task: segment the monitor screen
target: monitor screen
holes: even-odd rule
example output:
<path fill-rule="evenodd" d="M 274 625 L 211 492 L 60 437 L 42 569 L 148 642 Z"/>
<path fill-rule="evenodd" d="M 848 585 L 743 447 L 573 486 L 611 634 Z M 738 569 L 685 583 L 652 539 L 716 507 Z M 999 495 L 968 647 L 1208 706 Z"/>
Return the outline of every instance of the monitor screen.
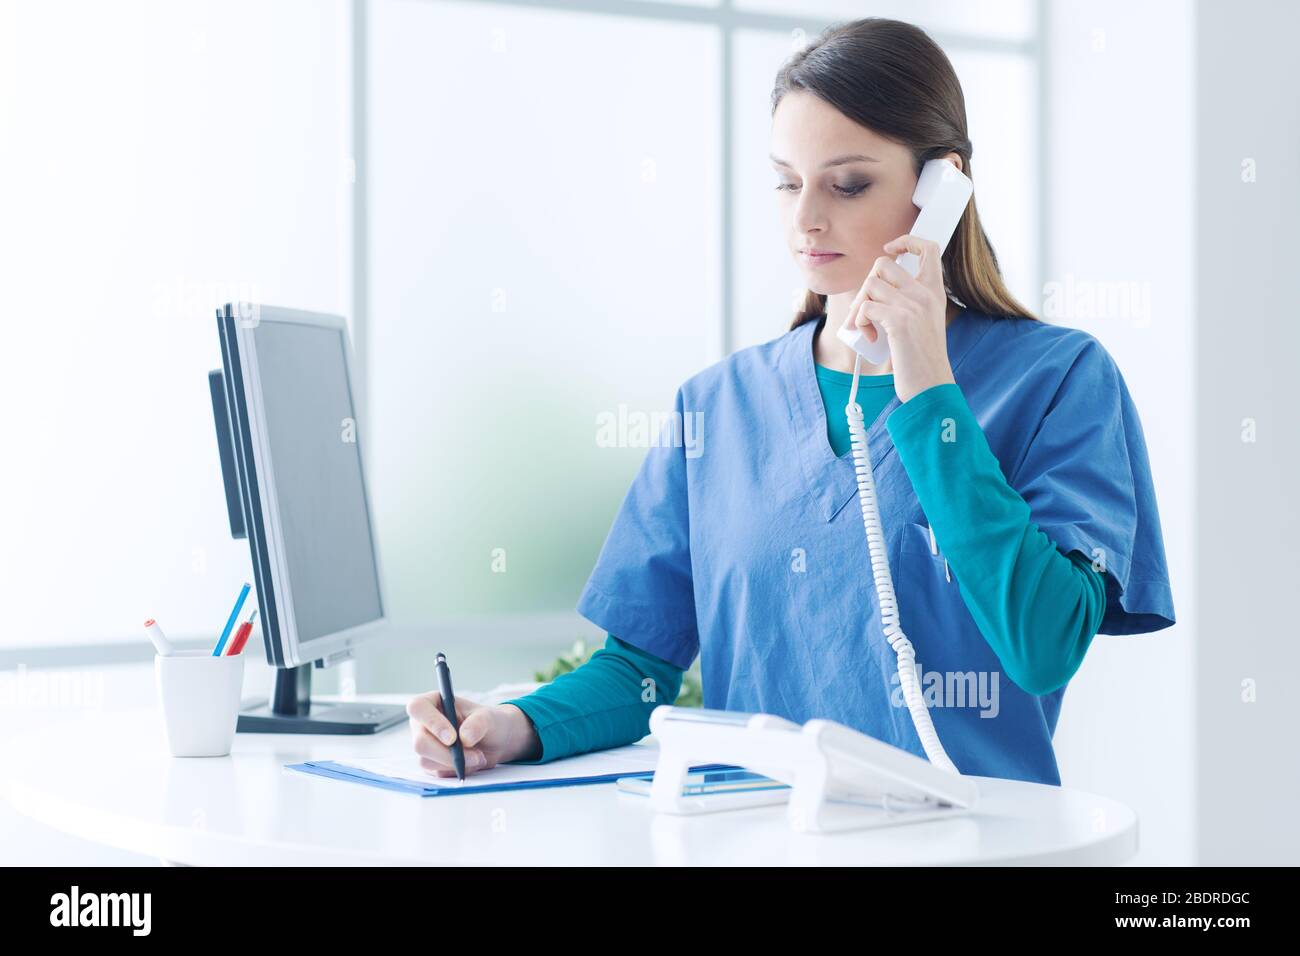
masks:
<path fill-rule="evenodd" d="M 254 330 L 268 444 L 298 640 L 304 642 L 376 620 L 383 615 L 371 524 L 368 515 L 354 408 L 345 358 L 343 330 L 290 322 L 262 321 Z"/>

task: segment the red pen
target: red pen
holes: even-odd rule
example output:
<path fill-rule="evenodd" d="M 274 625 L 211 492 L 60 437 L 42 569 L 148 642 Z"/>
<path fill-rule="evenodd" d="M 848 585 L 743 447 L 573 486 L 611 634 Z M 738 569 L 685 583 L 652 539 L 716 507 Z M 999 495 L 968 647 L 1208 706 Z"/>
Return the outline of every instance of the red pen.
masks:
<path fill-rule="evenodd" d="M 226 656 L 233 656 L 239 654 L 242 650 L 250 634 L 253 620 L 256 616 L 258 609 L 254 609 L 248 620 L 241 624 L 237 630 L 234 638 L 231 643 Z"/>

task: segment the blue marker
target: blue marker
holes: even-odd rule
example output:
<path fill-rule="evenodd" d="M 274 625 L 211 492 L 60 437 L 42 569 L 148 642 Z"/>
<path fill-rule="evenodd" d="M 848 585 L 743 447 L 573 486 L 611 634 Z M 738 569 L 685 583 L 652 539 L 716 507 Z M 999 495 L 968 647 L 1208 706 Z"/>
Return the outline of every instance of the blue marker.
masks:
<path fill-rule="evenodd" d="M 233 628 L 241 608 L 252 586 L 248 583 L 244 583 L 239 595 L 221 636 L 211 656 L 221 656 L 226 642 Z"/>

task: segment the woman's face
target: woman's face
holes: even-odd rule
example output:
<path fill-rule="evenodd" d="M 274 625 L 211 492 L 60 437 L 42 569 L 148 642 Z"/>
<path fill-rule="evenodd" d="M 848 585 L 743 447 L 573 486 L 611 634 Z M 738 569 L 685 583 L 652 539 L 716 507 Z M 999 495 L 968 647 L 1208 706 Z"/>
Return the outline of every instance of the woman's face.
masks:
<path fill-rule="evenodd" d="M 805 278 L 807 288 L 821 294 L 857 293 L 886 242 L 909 232 L 919 212 L 911 200 L 917 181 L 912 165 L 911 151 L 907 147 L 883 138 L 856 123 L 818 97 L 805 91 L 793 91 L 782 98 L 773 116 L 772 160 L 777 176 L 778 207 L 788 246 Z M 804 254 L 807 248 L 839 254 L 819 261 Z"/>

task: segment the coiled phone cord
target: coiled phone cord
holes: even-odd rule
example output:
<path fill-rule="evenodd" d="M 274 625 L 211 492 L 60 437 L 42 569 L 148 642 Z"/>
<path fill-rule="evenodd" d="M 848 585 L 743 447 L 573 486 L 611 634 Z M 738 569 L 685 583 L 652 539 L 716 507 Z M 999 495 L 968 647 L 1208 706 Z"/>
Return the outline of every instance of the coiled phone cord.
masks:
<path fill-rule="evenodd" d="M 862 409 L 856 401 L 862 358 L 855 355 L 854 376 L 846 410 L 851 440 L 851 448 L 874 582 L 880 607 L 883 632 L 896 654 L 899 676 L 905 700 L 917 733 L 926 754 L 933 765 L 960 774 L 942 747 L 922 695 L 916 668 L 914 648 L 902 630 L 879 514 Z"/>

